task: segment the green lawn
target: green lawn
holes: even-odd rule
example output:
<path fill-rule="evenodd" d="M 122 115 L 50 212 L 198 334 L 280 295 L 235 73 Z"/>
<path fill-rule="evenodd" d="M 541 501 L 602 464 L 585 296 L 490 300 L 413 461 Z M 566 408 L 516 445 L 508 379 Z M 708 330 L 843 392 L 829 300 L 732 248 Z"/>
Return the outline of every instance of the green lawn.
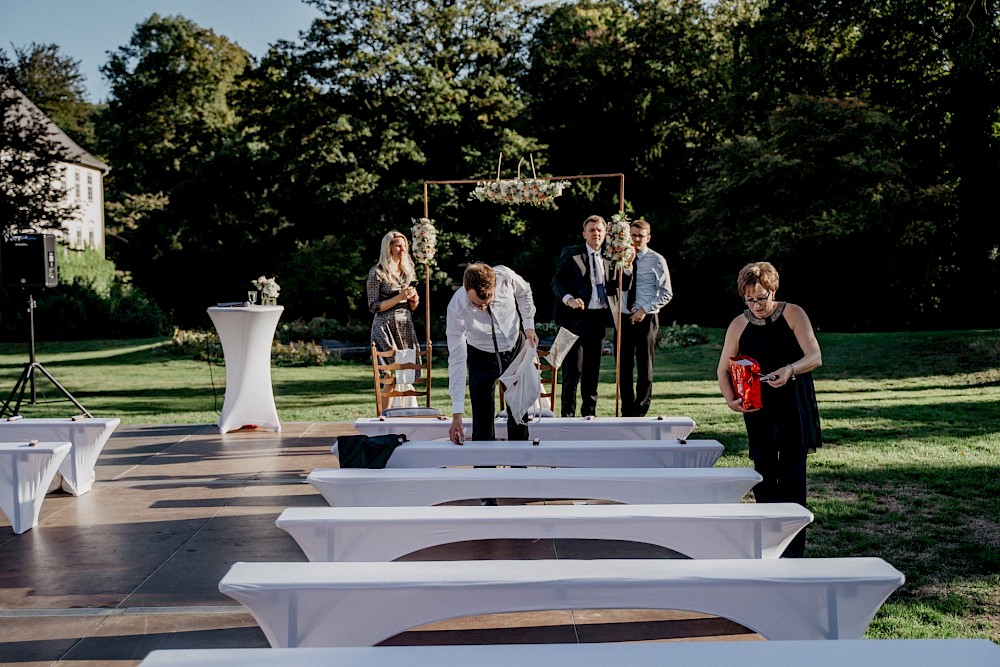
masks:
<path fill-rule="evenodd" d="M 1000 642 L 1000 331 L 965 331 L 924 333 L 819 334 L 825 365 L 816 373 L 826 446 L 809 458 L 810 506 L 817 519 L 809 531 L 808 556 L 881 556 L 904 573 L 908 581 L 881 610 L 869 630 L 869 637 L 984 637 Z M 215 423 L 221 406 L 225 380 L 225 367 L 173 357 L 164 350 L 164 340 L 39 343 L 38 359 L 93 415 L 121 417 L 124 423 Z M 746 441 L 741 418 L 725 407 L 714 381 L 722 330 L 708 330 L 712 343 L 700 347 L 658 352 L 653 414 L 688 415 L 699 423 L 694 437 L 721 440 L 727 447 L 720 465 L 746 465 Z M 273 385 L 279 414 L 284 421 L 339 421 L 375 415 L 370 364 L 345 362 L 317 368 L 273 368 Z M 24 416 L 68 416 L 77 412 L 41 375 L 38 380 L 39 404 L 22 407 Z M 0 398 L 6 398 L 27 358 L 26 345 L 0 345 Z M 611 358 L 605 358 L 599 414 L 614 415 L 614 368 Z M 448 411 L 444 359 L 436 358 L 434 405 Z"/>

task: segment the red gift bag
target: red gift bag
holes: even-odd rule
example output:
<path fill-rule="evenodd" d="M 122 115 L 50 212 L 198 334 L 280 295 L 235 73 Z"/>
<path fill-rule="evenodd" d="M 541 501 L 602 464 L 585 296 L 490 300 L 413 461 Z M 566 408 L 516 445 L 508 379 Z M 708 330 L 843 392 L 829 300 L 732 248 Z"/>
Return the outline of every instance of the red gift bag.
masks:
<path fill-rule="evenodd" d="M 730 358 L 730 374 L 734 390 L 737 396 L 742 399 L 742 405 L 745 410 L 753 410 L 762 408 L 760 377 L 760 367 L 758 362 L 751 357 L 744 355 Z"/>

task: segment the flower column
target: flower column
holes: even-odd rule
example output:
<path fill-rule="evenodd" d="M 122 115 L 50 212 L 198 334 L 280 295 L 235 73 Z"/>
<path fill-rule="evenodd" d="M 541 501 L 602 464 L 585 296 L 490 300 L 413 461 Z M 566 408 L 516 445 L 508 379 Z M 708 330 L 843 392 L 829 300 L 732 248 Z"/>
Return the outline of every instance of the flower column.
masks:
<path fill-rule="evenodd" d="M 615 387 L 616 391 L 615 416 L 619 416 L 620 394 L 621 319 L 624 297 L 622 288 L 623 268 L 632 261 L 635 255 L 635 251 L 631 242 L 630 231 L 630 219 L 622 212 L 612 215 L 602 255 L 617 265 L 618 285 L 618 307 L 615 319 L 616 331 L 616 364 Z"/>
<path fill-rule="evenodd" d="M 432 220 L 426 217 L 413 220 L 411 250 L 415 260 L 424 264 L 425 272 L 425 307 L 427 370 L 427 387 L 426 406 L 430 408 L 431 400 L 431 367 L 432 353 L 430 297 L 430 267 L 433 262 L 436 252 L 436 243 L 437 233 Z"/>

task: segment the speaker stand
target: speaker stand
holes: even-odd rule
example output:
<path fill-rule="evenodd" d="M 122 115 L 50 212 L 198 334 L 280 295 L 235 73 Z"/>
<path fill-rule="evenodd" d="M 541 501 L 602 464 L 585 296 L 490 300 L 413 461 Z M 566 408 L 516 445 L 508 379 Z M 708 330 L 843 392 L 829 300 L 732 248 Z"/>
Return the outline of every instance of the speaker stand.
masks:
<path fill-rule="evenodd" d="M 6 415 L 11 402 L 17 395 L 17 401 L 10 415 L 18 415 L 26 391 L 30 386 L 30 404 L 36 404 L 36 393 L 35 372 L 39 371 L 67 398 L 87 417 L 92 417 L 88 410 L 46 370 L 42 364 L 36 360 L 35 349 L 34 314 L 35 303 L 33 296 L 28 294 L 28 306 L 30 333 L 29 342 L 29 362 L 24 365 L 24 369 L 0 410 L 0 419 Z"/>

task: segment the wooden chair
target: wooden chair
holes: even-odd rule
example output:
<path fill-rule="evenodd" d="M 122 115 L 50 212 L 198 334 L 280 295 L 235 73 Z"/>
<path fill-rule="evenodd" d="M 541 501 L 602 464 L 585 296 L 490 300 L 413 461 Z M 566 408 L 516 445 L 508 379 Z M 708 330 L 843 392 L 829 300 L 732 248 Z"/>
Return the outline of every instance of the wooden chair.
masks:
<path fill-rule="evenodd" d="M 539 349 L 536 353 L 540 361 L 535 365 L 539 369 L 542 388 L 540 399 L 543 410 L 546 402 L 548 402 L 548 410 L 553 414 L 543 413 L 542 416 L 555 416 L 556 394 L 558 383 L 558 369 L 553 367 L 547 363 L 540 362 L 548 355 L 548 351 Z M 504 401 L 504 387 L 498 382 L 499 394 L 499 412 L 506 416 L 506 407 Z M 529 410 L 529 415 L 533 413 L 534 410 Z"/>
<path fill-rule="evenodd" d="M 427 350 L 416 350 L 416 363 L 398 363 L 394 361 L 397 351 L 393 350 L 381 352 L 372 343 L 371 348 L 376 407 L 376 416 L 439 417 L 442 413 L 430 406 L 431 390 L 429 371 L 429 358 Z M 416 397 L 419 405 L 419 397 L 424 397 L 424 406 L 404 408 L 391 408 L 383 410 L 383 400 L 409 396 Z M 419 376 L 413 379 L 412 388 L 403 390 L 397 389 L 396 373 L 403 370 L 419 371 Z M 390 363 L 379 363 L 379 359 L 389 359 Z"/>

